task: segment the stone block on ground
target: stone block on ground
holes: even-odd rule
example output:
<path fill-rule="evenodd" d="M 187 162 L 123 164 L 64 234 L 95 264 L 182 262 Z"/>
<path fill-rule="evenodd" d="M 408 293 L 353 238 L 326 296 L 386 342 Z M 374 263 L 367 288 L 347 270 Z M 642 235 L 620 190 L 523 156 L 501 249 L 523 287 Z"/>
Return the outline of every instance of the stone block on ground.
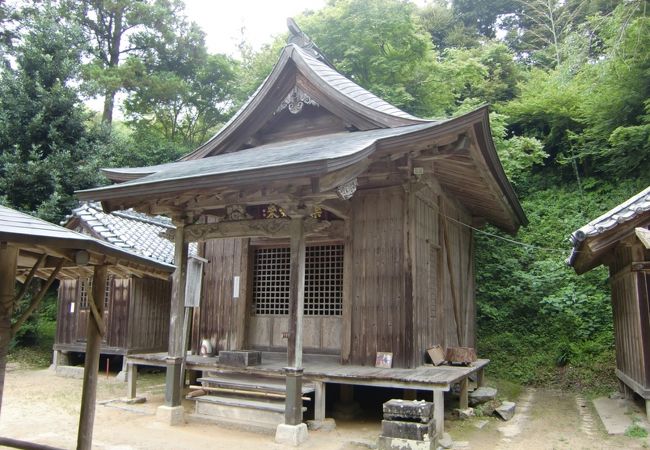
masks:
<path fill-rule="evenodd" d="M 55 368 L 55 372 L 56 376 L 68 378 L 83 379 L 84 375 L 84 366 L 64 366 L 60 365 Z"/>
<path fill-rule="evenodd" d="M 438 438 L 438 445 L 444 449 L 448 449 L 452 448 L 454 444 L 453 440 L 449 434 L 449 433 L 444 432 L 441 437 Z"/>
<path fill-rule="evenodd" d="M 424 401 L 411 401 L 399 399 L 393 399 L 383 404 L 383 408 L 384 420 L 418 421 L 424 423 L 428 423 L 433 414 L 433 403 Z"/>
<path fill-rule="evenodd" d="M 377 443 L 377 450 L 434 450 L 437 448 L 435 439 L 431 440 L 422 441 L 388 437 L 384 436 L 380 436 Z"/>
<path fill-rule="evenodd" d="M 170 407 L 165 405 L 162 405 L 157 408 L 156 412 L 156 416 L 157 420 L 164 423 L 168 425 L 175 426 L 184 424 L 185 422 L 184 408 L 181 406 Z"/>
<path fill-rule="evenodd" d="M 332 418 L 326 418 L 323 420 L 307 420 L 306 422 L 309 430 L 331 431 L 336 429 L 336 421 Z"/>
<path fill-rule="evenodd" d="M 431 419 L 428 423 L 412 422 L 389 420 L 382 420 L 382 436 L 414 440 L 431 440 L 435 435 L 435 421 Z"/>
<path fill-rule="evenodd" d="M 516 404 L 513 402 L 504 401 L 500 406 L 495 409 L 495 413 L 505 421 L 511 420 L 515 413 Z"/>
<path fill-rule="evenodd" d="M 471 408 L 461 409 L 454 409 L 454 416 L 461 420 L 465 420 L 475 416 L 475 414 L 474 409 L 470 407 Z"/>
<path fill-rule="evenodd" d="M 470 392 L 468 398 L 470 406 L 473 406 L 487 402 L 495 399 L 497 394 L 497 389 L 491 387 L 487 387 L 483 386 L 478 388 L 474 391 Z"/>
<path fill-rule="evenodd" d="M 275 438 L 276 443 L 285 445 L 298 446 L 307 440 L 308 436 L 308 430 L 306 424 L 302 423 L 298 425 L 293 425 L 281 424 L 277 426 Z"/>

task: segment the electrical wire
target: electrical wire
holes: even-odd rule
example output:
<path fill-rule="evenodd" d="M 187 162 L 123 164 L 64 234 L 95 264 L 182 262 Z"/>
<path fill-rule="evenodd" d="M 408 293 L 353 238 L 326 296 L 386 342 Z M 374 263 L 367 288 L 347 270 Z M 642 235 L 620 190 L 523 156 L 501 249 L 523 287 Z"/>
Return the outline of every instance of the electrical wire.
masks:
<path fill-rule="evenodd" d="M 492 233 L 479 229 L 454 218 L 448 216 L 444 214 L 440 213 L 442 216 L 451 221 L 459 224 L 473 230 L 478 233 L 517 245 L 528 248 L 536 250 L 545 251 L 549 251 L 565 253 L 571 252 L 571 249 L 562 248 L 544 247 L 538 246 L 533 244 L 529 244 L 505 237 Z M 580 252 L 574 249 L 573 252 L 578 253 Z"/>

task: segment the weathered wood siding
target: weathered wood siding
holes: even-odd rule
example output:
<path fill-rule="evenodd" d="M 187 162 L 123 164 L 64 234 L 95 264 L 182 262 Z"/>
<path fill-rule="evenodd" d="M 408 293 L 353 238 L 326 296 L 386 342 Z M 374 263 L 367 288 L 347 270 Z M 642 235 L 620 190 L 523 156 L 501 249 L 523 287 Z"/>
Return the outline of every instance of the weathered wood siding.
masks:
<path fill-rule="evenodd" d="M 106 345 L 112 347 L 125 348 L 127 343 L 129 303 L 129 279 L 124 279 L 112 278 L 110 287 L 111 291 L 110 301 L 107 309 L 104 315 L 107 320 L 107 324 L 108 330 L 106 338 Z"/>
<path fill-rule="evenodd" d="M 350 343 L 349 362 L 353 364 L 373 365 L 377 352 L 393 352 L 393 367 L 408 367 L 411 358 L 412 326 L 412 306 L 407 290 L 406 282 L 410 277 L 405 275 L 406 262 L 404 241 L 405 233 L 404 221 L 405 193 L 402 187 L 357 192 L 352 200 L 351 231 L 351 251 L 345 254 L 350 254 L 352 271 L 345 275 L 350 277 Z"/>
<path fill-rule="evenodd" d="M 631 271 L 630 262 L 647 260 L 648 254 L 639 245 L 635 248 L 627 245 L 619 245 L 614 252 L 614 257 L 609 264 L 616 351 L 617 369 L 632 380 L 642 389 L 650 389 L 650 274 Z"/>
<path fill-rule="evenodd" d="M 462 224 L 471 224 L 471 217 L 464 209 L 445 197 L 440 196 L 440 227 L 439 278 L 438 283 L 439 289 L 439 300 L 442 304 L 440 312 L 437 316 L 437 328 L 439 332 L 436 337 L 436 343 L 444 347 L 453 346 L 464 346 L 475 347 L 475 304 L 474 259 L 473 236 L 470 228 Z"/>
<path fill-rule="evenodd" d="M 413 264 L 413 336 L 413 360 L 416 365 L 424 362 L 424 353 L 427 348 L 444 341 L 444 328 L 440 326 L 441 312 L 440 290 L 438 286 L 440 263 L 438 196 L 428 190 L 411 194 L 410 199 L 410 233 L 413 237 L 410 241 L 410 245 Z"/>
<path fill-rule="evenodd" d="M 171 283 L 168 281 L 150 278 L 137 278 L 133 277 L 130 281 L 130 290 L 128 318 L 127 349 L 131 353 L 154 351 L 166 351 L 168 347 L 170 303 L 171 299 Z"/>
<path fill-rule="evenodd" d="M 192 338 L 192 348 L 195 352 L 199 350 L 202 339 L 210 339 L 215 350 L 234 349 L 245 348 L 245 322 L 248 279 L 249 239 L 229 238 L 208 240 L 203 245 L 203 257 L 209 261 L 204 267 L 203 287 L 200 308 L 195 308 Z M 233 299 L 233 276 L 240 276 L 240 290 L 238 299 Z"/>
<path fill-rule="evenodd" d="M 55 344 L 72 344 L 76 339 L 76 298 L 77 280 L 61 280 L 59 284 L 58 295 L 57 325 L 56 329 Z M 71 313 L 71 304 L 75 304 L 75 310 Z"/>

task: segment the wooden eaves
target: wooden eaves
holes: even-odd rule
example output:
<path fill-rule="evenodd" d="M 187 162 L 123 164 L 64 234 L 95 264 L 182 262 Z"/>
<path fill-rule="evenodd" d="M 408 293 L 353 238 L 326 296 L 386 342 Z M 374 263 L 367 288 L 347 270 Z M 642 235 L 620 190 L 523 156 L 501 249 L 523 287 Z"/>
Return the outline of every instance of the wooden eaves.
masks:
<path fill-rule="evenodd" d="M 394 128 L 331 134 L 293 141 L 273 143 L 232 153 L 152 167 L 144 168 L 130 181 L 109 186 L 77 192 L 78 197 L 85 200 L 100 200 L 107 211 L 132 207 L 155 214 L 173 214 L 172 202 L 180 209 L 185 209 L 183 197 L 190 199 L 211 192 L 218 195 L 229 190 L 238 193 L 235 197 L 245 200 L 240 193 L 254 186 L 293 185 L 294 197 L 311 197 L 315 202 L 335 198 L 336 194 L 323 189 L 359 176 L 372 164 L 380 161 L 406 157 L 416 166 L 426 167 L 445 189 L 458 196 L 475 216 L 482 217 L 509 232 L 514 232 L 528 221 L 503 171 L 491 139 L 487 106 L 466 114 L 446 121 L 422 123 Z M 154 201 L 169 197 L 170 208 L 155 209 Z M 269 195 L 259 195 L 258 203 L 269 202 Z M 318 187 L 314 193 L 314 182 Z M 297 186 L 305 186 L 301 191 Z"/>
<path fill-rule="evenodd" d="M 64 268 L 69 270 L 81 266 L 92 267 L 93 289 L 88 299 L 93 319 L 88 321 L 86 355 L 77 448 L 90 450 L 92 443 L 92 433 L 94 417 L 99 352 L 102 335 L 105 331 L 103 316 L 104 302 L 100 300 L 103 296 L 109 268 L 114 267 L 121 271 L 140 276 L 144 273 L 166 279 L 176 267 L 127 252 L 102 241 L 44 221 L 0 205 L 0 378 L 0 407 L 6 366 L 6 357 L 9 343 L 18 326 L 28 318 L 24 313 L 15 325 L 11 326 L 11 318 L 16 301 L 23 296 L 26 290 L 25 286 L 16 294 L 14 289 L 16 277 L 27 284 L 37 276 L 47 278 L 46 283 L 27 308 L 28 313 L 35 309 L 54 279 L 61 276 Z"/>

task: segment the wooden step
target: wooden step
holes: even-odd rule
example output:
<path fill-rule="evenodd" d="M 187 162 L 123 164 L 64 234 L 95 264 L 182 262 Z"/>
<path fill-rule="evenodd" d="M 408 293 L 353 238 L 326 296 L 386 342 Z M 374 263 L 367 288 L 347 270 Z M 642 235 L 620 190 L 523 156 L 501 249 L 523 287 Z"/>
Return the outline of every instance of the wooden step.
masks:
<path fill-rule="evenodd" d="M 211 395 L 203 395 L 205 396 L 190 398 L 198 402 L 216 404 L 226 406 L 264 411 L 276 412 L 284 414 L 285 409 L 285 405 L 283 401 L 262 401 L 237 397 L 231 397 Z M 307 408 L 303 407 L 304 412 Z"/>
<path fill-rule="evenodd" d="M 207 377 L 200 377 L 197 381 L 205 385 L 212 387 L 237 390 L 242 391 L 249 391 L 266 392 L 276 394 L 286 394 L 286 385 L 284 379 L 236 374 L 220 374 Z M 315 392 L 315 386 L 311 383 L 307 382 L 302 384 L 302 395 Z"/>

